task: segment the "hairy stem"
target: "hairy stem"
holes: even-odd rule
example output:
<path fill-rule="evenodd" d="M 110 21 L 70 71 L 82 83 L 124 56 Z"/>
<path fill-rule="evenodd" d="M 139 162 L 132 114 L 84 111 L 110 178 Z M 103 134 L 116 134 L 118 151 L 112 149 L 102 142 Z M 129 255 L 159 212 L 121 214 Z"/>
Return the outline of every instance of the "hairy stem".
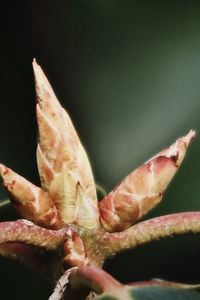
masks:
<path fill-rule="evenodd" d="M 39 272 L 41 276 L 42 276 L 50 282 L 55 282 L 61 274 L 62 270 L 62 265 L 58 263 L 60 262 L 60 257 L 56 255 L 52 251 L 48 251 L 44 249 L 36 247 L 22 243 L 16 242 L 9 242 L 0 244 L 0 255 L 19 261 L 24 264 L 30 269 Z"/>
<path fill-rule="evenodd" d="M 54 250 L 55 249 L 61 245 L 65 238 L 65 234 L 64 230 L 50 230 L 40 227 L 36 225 L 31 222 L 24 220 L 20 220 L 16 221 L 4 222 L 0 223 L 0 244 L 1 244 L 9 242 L 20 242 L 33 245 L 36 246 L 45 248 L 50 250 Z"/>
<path fill-rule="evenodd" d="M 200 212 L 186 212 L 184 213 L 180 213 L 163 216 L 151 219 L 137 224 L 133 226 L 122 232 L 112 233 L 104 236 L 105 244 L 109 244 L 108 255 L 112 255 L 123 250 L 134 248 L 138 246 L 158 239 L 163 238 L 169 237 L 175 235 L 179 235 L 192 232 L 193 233 L 200 233 Z"/>

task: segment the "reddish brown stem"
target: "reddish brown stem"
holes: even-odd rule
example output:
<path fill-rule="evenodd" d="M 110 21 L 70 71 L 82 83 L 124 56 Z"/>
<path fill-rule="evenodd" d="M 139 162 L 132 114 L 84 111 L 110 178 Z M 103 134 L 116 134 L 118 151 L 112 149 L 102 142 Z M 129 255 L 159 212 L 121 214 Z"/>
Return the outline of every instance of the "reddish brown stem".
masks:
<path fill-rule="evenodd" d="M 65 234 L 64 230 L 50 230 L 40 227 L 36 225 L 31 222 L 24 220 L 20 220 L 16 221 L 4 222 L 0 223 L 0 244 L 10 242 L 21 242 L 32 245 L 45 248 L 51 250 L 53 250 L 60 246 L 63 242 L 65 238 Z"/>
<path fill-rule="evenodd" d="M 99 294 L 103 292 L 115 291 L 117 289 L 123 286 L 111 276 L 107 273 L 101 269 L 94 267 L 88 266 L 84 266 L 79 268 L 75 267 L 70 269 L 65 272 L 65 274 L 61 277 L 57 283 L 53 293 L 48 300 L 59 300 L 63 299 L 66 288 L 69 286 L 68 292 L 71 298 L 76 299 L 74 296 L 77 292 L 81 292 L 80 296 L 81 300 L 84 293 L 86 296 L 89 291 L 93 291 Z"/>
<path fill-rule="evenodd" d="M 98 293 L 106 292 L 115 290 L 116 288 L 120 288 L 122 285 L 111 276 L 107 273 L 101 269 L 94 267 L 88 266 L 84 266 L 79 268 L 72 271 L 69 278 L 70 285 L 73 289 L 77 289 L 82 286 L 87 287 L 94 291 Z"/>
<path fill-rule="evenodd" d="M 158 239 L 163 238 L 169 237 L 175 235 L 179 235 L 191 232 L 196 233 L 200 233 L 200 212 L 186 212 L 184 213 L 180 213 L 163 216 L 148 220 L 137 224 L 133 226 L 122 232 L 108 234 L 103 237 L 105 244 L 109 244 L 108 255 L 112 255 L 123 250 L 134 248 L 138 246 Z"/>
<path fill-rule="evenodd" d="M 58 278 L 56 278 L 61 272 L 61 268 L 59 269 L 60 266 L 58 264 L 58 270 L 55 270 L 55 264 L 59 261 L 59 257 L 52 253 L 43 249 L 29 245 L 21 243 L 11 242 L 7 242 L 9 243 L 0 244 L 0 255 L 14 259 L 15 259 L 23 263 L 31 269 L 38 272 L 49 281 L 53 281 L 53 282 Z"/>

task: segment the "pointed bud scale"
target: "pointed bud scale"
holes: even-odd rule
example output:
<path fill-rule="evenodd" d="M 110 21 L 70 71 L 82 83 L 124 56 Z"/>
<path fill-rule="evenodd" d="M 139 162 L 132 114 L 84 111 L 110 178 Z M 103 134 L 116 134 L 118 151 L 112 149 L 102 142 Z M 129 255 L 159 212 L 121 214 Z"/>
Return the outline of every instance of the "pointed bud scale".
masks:
<path fill-rule="evenodd" d="M 39 157 L 40 158 L 38 162 L 38 170 L 40 174 L 41 183 L 45 191 L 48 191 L 48 188 L 50 184 L 53 180 L 55 175 L 48 161 L 42 151 L 40 147 L 40 145 L 38 145 L 37 148 L 37 157 Z"/>
<path fill-rule="evenodd" d="M 10 169 L 1 164 L 0 165 L 0 174 L 3 180 L 4 185 L 10 195 L 11 200 L 15 207 L 21 215 L 25 218 L 45 227 L 52 228 L 58 228 L 62 225 L 56 208 L 48 194 L 28 181 L 24 178 L 14 172 Z"/>
<path fill-rule="evenodd" d="M 77 205 L 76 218 L 75 223 L 78 227 L 87 229 L 88 230 L 94 230 L 98 228 L 99 226 L 99 218 L 97 218 L 98 214 L 98 209 L 91 200 L 84 192 L 80 184 L 81 183 L 78 183 L 77 188 Z"/>
<path fill-rule="evenodd" d="M 106 230 L 110 232 L 119 231 L 123 230 L 133 224 L 147 213 L 159 203 L 165 190 L 175 174 L 185 155 L 187 147 L 195 135 L 194 131 L 190 131 L 185 137 L 180 138 L 172 145 L 169 148 L 165 149 L 153 157 L 129 175 L 112 191 L 101 201 L 99 206 L 100 212 L 100 220 Z"/>
<path fill-rule="evenodd" d="M 75 179 L 68 173 L 68 169 L 67 168 L 66 163 L 63 163 L 60 171 L 55 177 L 51 184 L 50 188 L 49 193 L 54 202 L 54 203 L 59 211 L 62 221 L 66 224 L 71 224 L 75 222 L 76 216 L 76 207 L 77 205 L 76 200 L 77 188 L 77 183 Z"/>
<path fill-rule="evenodd" d="M 41 180 L 42 188 L 49 192 L 50 195 L 59 211 L 62 220 L 65 224 L 69 224 L 74 220 L 77 207 L 76 198 L 75 199 L 77 183 L 80 182 L 81 185 L 84 192 L 96 207 L 97 212 L 97 202 L 96 190 L 91 168 L 87 155 L 81 143 L 70 119 L 66 111 L 61 107 L 47 79 L 39 65 L 38 65 L 34 59 L 33 66 L 35 77 L 37 105 L 37 116 L 39 131 L 39 142 L 37 150 L 37 160 L 39 172 Z M 100 218 L 96 213 L 96 219 Z"/>

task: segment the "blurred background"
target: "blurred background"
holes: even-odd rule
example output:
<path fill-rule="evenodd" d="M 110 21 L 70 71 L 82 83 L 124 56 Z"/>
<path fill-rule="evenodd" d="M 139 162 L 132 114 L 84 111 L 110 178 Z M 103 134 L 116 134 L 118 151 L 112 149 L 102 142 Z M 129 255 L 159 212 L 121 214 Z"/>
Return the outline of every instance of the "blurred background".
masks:
<path fill-rule="evenodd" d="M 180 170 L 165 195 L 164 200 L 148 217 L 183 211 L 200 210 L 200 79 L 200 3 L 196 1 L 173 1 L 95 0 L 19 1 L 4 2 L 1 8 L 0 89 L 0 124 L 1 132 L 0 161 L 4 163 L 34 183 L 39 184 L 35 155 L 37 130 L 35 118 L 34 83 L 31 65 L 34 56 L 48 76 L 60 101 L 70 114 L 81 139 L 89 154 L 96 180 L 101 185 L 108 191 L 120 180 L 135 168 L 164 147 L 168 146 L 178 137 L 187 133 L 191 128 L 197 130 L 197 135 Z M 141 247 L 129 253 L 123 253 L 106 264 L 105 268 L 121 281 L 125 282 L 160 277 L 170 280 L 189 282 L 200 282 L 200 234 L 194 237 L 187 235 L 176 239 L 172 238 Z M 0 263 L 1 294 L 7 299 L 28 299 L 47 299 L 52 288 L 42 279 L 17 263 L 1 258 Z M 0 208 L 0 220 L 12 220 L 19 217 L 10 207 Z M 1 187 L 0 199 L 4 199 L 8 196 Z"/>

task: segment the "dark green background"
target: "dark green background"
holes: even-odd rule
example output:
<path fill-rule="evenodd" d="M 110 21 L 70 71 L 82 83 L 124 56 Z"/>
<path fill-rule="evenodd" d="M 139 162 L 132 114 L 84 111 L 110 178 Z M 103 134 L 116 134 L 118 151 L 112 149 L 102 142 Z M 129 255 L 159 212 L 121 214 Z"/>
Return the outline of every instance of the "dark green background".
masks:
<path fill-rule="evenodd" d="M 112 0 L 46 1 L 48 0 L 22 1 L 18 0 L 1 3 L 1 10 L 0 87 L 0 121 L 1 135 L 0 160 L 36 184 L 39 184 L 35 158 L 36 136 L 35 110 L 33 77 L 31 67 L 32 58 L 36 57 L 48 76 L 61 102 L 68 110 L 90 157 L 96 180 L 109 191 L 118 181 L 144 161 L 192 128 L 197 130 L 197 138 L 193 143 L 181 169 L 169 188 L 161 205 L 155 209 L 151 216 L 189 210 L 200 210 L 200 127 L 200 1 L 152 1 Z M 106 268 L 123 282 L 159 277 L 182 281 L 200 281 L 200 235 L 193 238 L 189 236 L 167 240 L 142 247 L 131 253 L 124 254 L 107 264 Z M 51 288 L 28 270 L 14 263 L 1 258 L 0 269 L 1 293 L 5 295 L 5 299 L 28 299 L 42 299 L 46 300 Z M 11 209 L 3 209 L 0 213 L 1 220 L 17 218 Z M 7 196 L 2 188 L 0 194 L 1 200 Z"/>

